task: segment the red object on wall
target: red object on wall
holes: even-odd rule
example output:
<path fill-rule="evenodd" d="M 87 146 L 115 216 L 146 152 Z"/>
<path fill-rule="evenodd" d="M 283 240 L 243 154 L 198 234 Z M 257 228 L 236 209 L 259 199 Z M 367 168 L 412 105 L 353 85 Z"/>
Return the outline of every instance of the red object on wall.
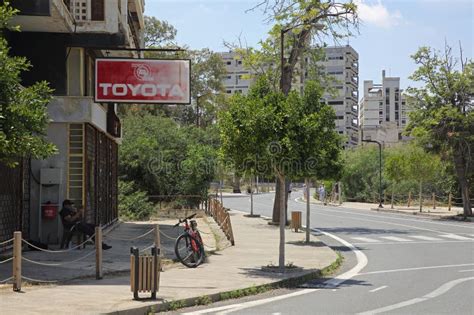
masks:
<path fill-rule="evenodd" d="M 175 59 L 171 60 L 139 59 L 97 58 L 95 64 L 95 102 L 100 103 L 144 103 L 167 104 L 190 104 L 191 99 L 190 92 L 190 60 L 183 60 Z"/>
<path fill-rule="evenodd" d="M 49 204 L 43 204 L 42 207 L 42 215 L 44 219 L 46 219 L 51 220 L 56 218 L 58 210 L 58 206 L 57 205 Z"/>

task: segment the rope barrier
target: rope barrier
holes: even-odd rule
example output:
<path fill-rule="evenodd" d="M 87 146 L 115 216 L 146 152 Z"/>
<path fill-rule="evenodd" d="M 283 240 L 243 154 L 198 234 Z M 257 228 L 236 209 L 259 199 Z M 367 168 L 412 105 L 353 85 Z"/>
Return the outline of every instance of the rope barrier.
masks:
<path fill-rule="evenodd" d="M 31 260 L 23 256 L 22 255 L 22 260 L 24 260 L 30 263 L 38 265 L 47 266 L 60 266 L 62 265 L 74 263 L 82 260 L 90 256 L 95 253 L 95 250 L 94 250 L 79 258 L 74 260 L 60 263 L 44 263 Z"/>
<path fill-rule="evenodd" d="M 0 264 L 3 264 L 8 262 L 14 259 L 12 258 L 14 257 L 11 257 L 5 260 L 1 261 L 0 260 Z"/>
<path fill-rule="evenodd" d="M 143 252 L 150 249 L 156 245 L 154 244 L 151 245 L 145 248 L 138 250 L 141 252 Z"/>
<path fill-rule="evenodd" d="M 22 279 L 33 282 L 40 283 L 56 283 L 59 281 L 55 280 L 50 281 L 48 280 L 42 280 L 31 278 L 24 276 L 22 276 Z"/>
<path fill-rule="evenodd" d="M 8 282 L 8 281 L 13 279 L 13 275 L 12 277 L 6 278 L 8 279 L 0 280 L 0 283 L 4 283 Z"/>
<path fill-rule="evenodd" d="M 12 237 L 11 239 L 1 242 L 0 241 L 0 246 L 4 246 L 2 245 L 6 244 L 10 242 L 13 242 L 14 239 Z"/>
<path fill-rule="evenodd" d="M 128 241 L 132 241 L 137 240 L 146 236 L 154 231 L 154 228 L 152 228 L 152 229 L 141 235 L 133 238 L 123 238 L 113 237 L 109 235 L 108 235 L 103 238 L 113 239 L 111 240 Z"/>
<path fill-rule="evenodd" d="M 178 238 L 176 237 L 179 237 L 179 235 L 175 237 L 171 237 L 165 233 L 160 230 L 160 235 L 161 233 L 164 237 L 174 241 Z"/>
<path fill-rule="evenodd" d="M 50 253 L 62 253 L 69 252 L 78 248 L 82 246 L 91 240 L 95 237 L 95 234 L 94 234 L 91 236 L 82 243 L 71 248 L 66 250 L 52 250 L 44 249 L 34 245 L 27 241 L 23 239 L 22 238 L 22 242 L 23 242 L 29 246 L 37 250 Z"/>

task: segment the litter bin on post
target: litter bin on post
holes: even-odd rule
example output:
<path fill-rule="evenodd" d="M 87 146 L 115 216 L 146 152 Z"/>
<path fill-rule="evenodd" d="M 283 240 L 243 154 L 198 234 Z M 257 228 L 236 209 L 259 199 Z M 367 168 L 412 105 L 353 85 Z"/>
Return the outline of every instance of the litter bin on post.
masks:
<path fill-rule="evenodd" d="M 140 255 L 138 247 L 131 247 L 131 263 L 130 276 L 131 290 L 134 294 L 134 299 L 138 301 L 139 297 L 138 292 L 151 292 L 151 298 L 156 300 L 156 293 L 158 290 L 159 282 L 159 259 L 160 249 L 156 247 L 151 248 L 152 255 Z"/>
<path fill-rule="evenodd" d="M 302 226 L 302 212 L 300 211 L 292 211 L 291 214 L 291 228 L 295 230 L 295 232 L 298 232 L 298 228 L 299 230 Z"/>

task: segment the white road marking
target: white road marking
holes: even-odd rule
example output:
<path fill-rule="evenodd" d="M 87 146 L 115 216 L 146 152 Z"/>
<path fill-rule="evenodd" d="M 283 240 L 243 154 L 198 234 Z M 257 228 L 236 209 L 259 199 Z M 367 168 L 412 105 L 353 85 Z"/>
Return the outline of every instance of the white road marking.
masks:
<path fill-rule="evenodd" d="M 433 237 L 424 236 L 420 235 L 409 235 L 409 237 L 422 240 L 433 241 L 440 241 L 441 239 Z"/>
<path fill-rule="evenodd" d="M 468 270 L 461 270 L 457 272 L 470 272 L 474 271 L 474 269 L 470 269 Z"/>
<path fill-rule="evenodd" d="M 362 315 L 368 315 L 375 314 L 392 311 L 401 308 L 411 305 L 426 301 L 430 299 L 435 298 L 446 293 L 455 286 L 459 284 L 470 280 L 474 280 L 474 277 L 470 277 L 468 278 L 463 278 L 451 281 L 444 284 L 435 290 L 427 294 L 422 297 L 412 299 L 398 303 L 384 307 L 364 312 L 357 314 Z"/>
<path fill-rule="evenodd" d="M 365 242 L 363 243 L 354 243 L 352 244 L 358 246 L 367 245 L 389 245 L 414 244 L 435 244 L 454 243 L 468 243 L 471 241 L 464 241 L 458 240 L 460 241 L 452 240 L 447 240 L 445 241 L 421 241 L 401 242 L 379 242 L 369 243 Z"/>
<path fill-rule="evenodd" d="M 381 236 L 381 238 L 393 241 L 402 242 L 410 242 L 413 240 L 392 236 Z"/>
<path fill-rule="evenodd" d="M 364 237 L 352 237 L 352 239 L 361 241 L 366 242 L 372 243 L 373 242 L 379 242 L 378 240 Z"/>
<path fill-rule="evenodd" d="M 329 287 L 334 288 L 357 275 L 368 263 L 367 257 L 365 254 L 350 243 L 335 235 L 318 229 L 312 229 L 312 231 L 318 232 L 334 239 L 355 253 L 357 264 L 350 270 L 334 278 L 328 280 L 323 283 L 325 287 Z M 185 315 L 202 314 L 215 312 L 219 315 L 224 315 L 236 311 L 281 300 L 315 292 L 321 289 L 304 289 L 302 290 L 287 294 L 269 298 L 241 303 L 237 304 L 229 305 L 224 309 L 221 307 L 203 310 L 198 312 L 188 313 Z"/>
<path fill-rule="evenodd" d="M 446 265 L 430 266 L 422 267 L 404 268 L 400 269 L 384 270 L 368 272 L 358 274 L 358 276 L 365 275 L 373 274 L 390 273 L 394 272 L 411 271 L 419 270 L 432 269 L 450 268 L 457 267 L 461 267 L 474 266 L 474 263 L 470 263 L 466 264 Z"/>
<path fill-rule="evenodd" d="M 470 229 L 470 230 L 474 229 L 472 225 L 464 224 L 458 224 L 446 223 L 436 222 L 431 219 L 427 219 L 421 218 L 415 219 L 403 218 L 398 215 L 394 214 L 380 215 L 366 214 L 362 213 L 358 213 L 351 211 L 346 211 L 334 209 L 325 209 L 319 208 L 318 211 L 335 212 L 346 214 L 350 214 L 378 218 L 387 218 L 404 221 L 421 222 L 435 225 L 452 226 Z M 387 222 L 381 221 L 376 222 L 386 223 Z M 298 203 L 303 203 L 296 200 L 294 200 Z M 407 215 L 401 214 L 402 217 Z M 430 230 L 429 228 L 424 230 Z M 358 209 L 354 210 L 359 211 Z M 364 211 L 366 210 L 359 210 Z"/>
<path fill-rule="evenodd" d="M 218 307 L 211 309 L 207 309 L 199 311 L 195 311 L 186 313 L 181 313 L 181 315 L 198 315 L 210 313 L 230 309 L 235 307 L 235 305 L 239 305 L 240 304 L 235 304 L 233 305 L 229 305 Z"/>
<path fill-rule="evenodd" d="M 382 286 L 375 289 L 368 291 L 371 293 L 373 293 L 386 288 L 389 286 L 386 285 L 384 286 Z"/>
<path fill-rule="evenodd" d="M 474 241 L 474 239 L 458 235 L 454 234 L 443 234 L 445 235 L 440 235 L 438 236 L 442 237 L 458 240 L 470 240 Z"/>

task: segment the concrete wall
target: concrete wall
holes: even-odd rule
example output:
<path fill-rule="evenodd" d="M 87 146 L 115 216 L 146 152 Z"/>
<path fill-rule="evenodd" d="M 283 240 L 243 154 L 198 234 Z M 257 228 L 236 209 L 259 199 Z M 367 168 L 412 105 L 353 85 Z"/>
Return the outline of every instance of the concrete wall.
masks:
<path fill-rule="evenodd" d="M 45 160 L 33 160 L 31 171 L 33 177 L 31 181 L 30 214 L 31 221 L 30 230 L 30 234 L 32 238 L 38 240 L 38 224 L 40 212 L 40 206 L 41 202 L 51 201 L 52 203 L 61 202 L 67 197 L 67 182 L 68 128 L 66 123 L 51 123 L 48 128 L 47 136 L 49 141 L 55 144 L 58 150 L 57 154 Z M 42 219 L 42 230 L 41 241 L 51 243 L 56 243 L 62 234 L 62 226 L 58 217 L 54 220 L 46 220 Z M 40 180 L 40 172 L 41 168 L 57 168 L 61 169 L 61 184 L 48 187 L 43 186 L 42 193 L 42 200 L 39 199 L 40 189 L 38 181 Z"/>

